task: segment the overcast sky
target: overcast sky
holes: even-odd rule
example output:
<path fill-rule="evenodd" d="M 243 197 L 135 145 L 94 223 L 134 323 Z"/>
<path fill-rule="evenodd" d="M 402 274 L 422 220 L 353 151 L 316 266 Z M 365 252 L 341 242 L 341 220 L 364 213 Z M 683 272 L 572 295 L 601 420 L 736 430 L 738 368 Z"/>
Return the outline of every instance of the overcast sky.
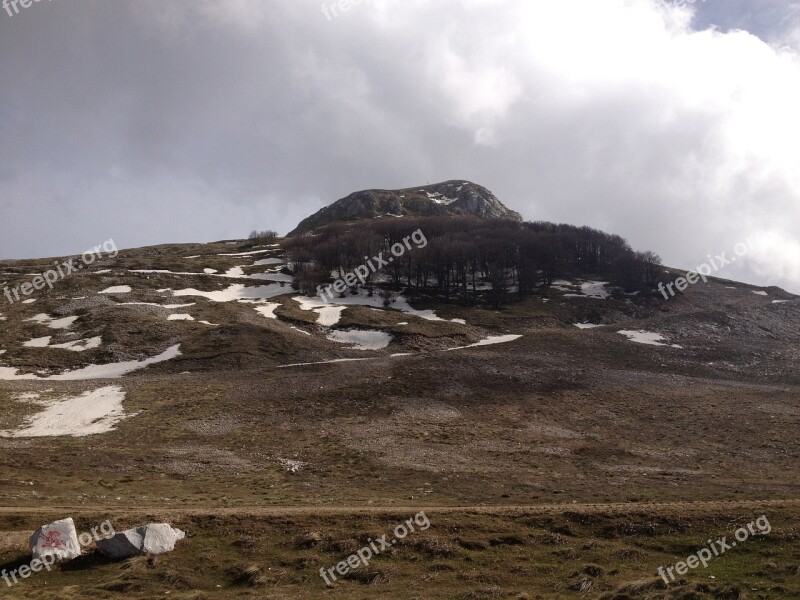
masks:
<path fill-rule="evenodd" d="M 718 275 L 800 291 L 800 3 L 793 0 L 706 0 L 666 2 L 655 0 L 365 0 L 345 11 L 318 0 L 45 0 L 0 16 L 0 259 L 74 254 L 112 237 L 120 247 L 244 237 L 254 228 L 290 231 L 303 217 L 358 189 L 405 187 L 451 179 L 470 180 L 483 185 L 526 218 L 588 225 L 625 236 L 635 248 L 656 250 L 669 265 L 689 269 L 751 238 L 751 252 Z"/>

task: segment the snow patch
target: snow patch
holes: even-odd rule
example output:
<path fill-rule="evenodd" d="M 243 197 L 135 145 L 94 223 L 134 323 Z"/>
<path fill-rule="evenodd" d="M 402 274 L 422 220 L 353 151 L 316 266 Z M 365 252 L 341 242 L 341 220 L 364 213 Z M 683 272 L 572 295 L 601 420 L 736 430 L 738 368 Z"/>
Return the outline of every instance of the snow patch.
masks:
<path fill-rule="evenodd" d="M 312 311 L 318 314 L 317 324 L 326 327 L 330 327 L 335 325 L 339 322 L 342 313 L 346 307 L 340 306 L 335 306 L 327 303 L 319 298 L 299 297 L 292 298 L 299 303 L 301 310 L 308 311 Z"/>
<path fill-rule="evenodd" d="M 301 305 L 301 310 L 315 310 L 336 307 L 341 315 L 340 306 L 365 306 L 385 310 L 383 298 L 376 294 L 371 297 L 365 294 L 352 295 L 348 293 L 344 298 L 336 297 L 327 302 L 319 297 L 293 297 Z M 445 321 L 445 319 L 439 318 L 433 310 L 418 310 L 411 307 L 407 299 L 399 294 L 394 301 L 389 304 L 388 308 L 397 310 L 429 321 Z M 335 321 L 323 323 L 321 318 L 317 324 L 328 326 L 335 325 L 339 320 L 338 314 Z M 334 314 L 331 312 L 327 320 L 332 321 Z M 462 320 L 453 320 L 457 323 Z"/>
<path fill-rule="evenodd" d="M 13 381 L 23 380 L 76 381 L 112 378 L 118 378 L 132 372 L 146 367 L 150 365 L 170 360 L 180 355 L 180 344 L 171 347 L 157 356 L 139 361 L 127 361 L 123 362 L 88 366 L 83 368 L 55 375 L 42 377 L 32 374 L 19 375 L 17 368 L 0 367 L 0 380 Z"/>
<path fill-rule="evenodd" d="M 258 313 L 267 318 L 277 320 L 278 317 L 273 312 L 282 305 L 279 303 L 267 303 L 256 307 L 255 309 Z"/>
<path fill-rule="evenodd" d="M 391 342 L 393 338 L 389 333 L 377 330 L 337 330 L 330 333 L 326 338 L 332 341 L 343 344 L 348 344 L 352 345 L 352 349 L 359 350 L 378 350 L 386 348 Z"/>
<path fill-rule="evenodd" d="M 155 303 L 141 302 L 129 302 L 125 303 L 119 303 L 118 306 L 149 306 L 171 310 L 176 309 L 184 308 L 196 305 L 196 303 L 174 304 L 170 304 L 164 305 Z"/>
<path fill-rule="evenodd" d="M 192 288 L 174 291 L 173 295 L 178 297 L 189 296 L 194 296 L 203 297 L 214 302 L 228 302 L 246 299 L 268 299 L 291 292 L 291 287 L 278 284 L 274 284 L 263 286 L 248 287 L 241 284 L 235 284 L 223 290 L 211 292 L 204 292 Z"/>
<path fill-rule="evenodd" d="M 45 337 L 37 338 L 27 341 L 22 344 L 24 347 L 39 348 L 43 348 L 48 346 L 51 340 L 51 336 L 47 336 Z"/>
<path fill-rule="evenodd" d="M 240 253 L 235 253 L 231 254 L 229 253 L 218 254 L 218 256 L 237 257 L 247 257 L 265 253 L 277 251 L 275 250 L 280 245 L 276 244 L 270 249 L 262 250 Z"/>
<path fill-rule="evenodd" d="M 282 259 L 274 258 L 268 258 L 266 259 L 261 259 L 253 263 L 253 266 L 266 266 L 284 264 L 284 262 Z"/>
<path fill-rule="evenodd" d="M 642 344 L 658 346 L 668 346 L 663 335 L 654 332 L 650 332 L 643 330 L 636 331 L 626 330 L 617 331 L 618 333 L 627 337 L 631 341 Z M 676 348 L 683 348 L 681 346 L 673 344 L 671 347 Z"/>
<path fill-rule="evenodd" d="M 49 347 L 55 348 L 64 349 L 76 352 L 81 352 L 97 348 L 102 345 L 102 338 L 99 336 L 90 338 L 72 341 L 61 344 L 55 344 Z"/>
<path fill-rule="evenodd" d="M 49 328 L 58 330 L 62 329 L 66 329 L 72 326 L 72 324 L 80 317 L 76 316 L 67 317 L 59 319 L 54 319 L 46 314 L 42 313 L 30 318 L 26 321 L 34 321 L 40 324 L 46 324 Z"/>
<path fill-rule="evenodd" d="M 518 339 L 522 337 L 522 335 L 510 334 L 508 335 L 490 336 L 476 343 L 461 347 L 449 349 L 450 351 L 485 346 L 507 343 Z"/>
<path fill-rule="evenodd" d="M 565 297 L 585 297 L 599 299 L 606 299 L 611 295 L 605 287 L 610 282 L 590 281 L 586 281 L 580 284 L 580 294 L 574 294 L 572 293 L 564 294 Z"/>
<path fill-rule="evenodd" d="M 123 294 L 130 293 L 133 289 L 128 285 L 123 285 L 119 286 L 114 286 L 110 287 L 98 293 L 102 294 Z"/>
<path fill-rule="evenodd" d="M 69 397 L 43 403 L 45 409 L 41 412 L 29 417 L 21 428 L 13 431 L 0 431 L 0 437 L 22 438 L 67 436 L 82 437 L 113 431 L 121 420 L 135 415 L 125 413 L 122 404 L 126 393 L 118 386 L 108 386 L 92 391 L 88 391 L 79 396 Z"/>
<path fill-rule="evenodd" d="M 293 367 L 308 366 L 339 363 L 356 362 L 374 360 L 373 358 L 345 358 L 343 359 L 337 359 L 325 361 L 305 363 L 299 363 L 284 365 L 279 366 L 278 368 L 288 368 Z"/>

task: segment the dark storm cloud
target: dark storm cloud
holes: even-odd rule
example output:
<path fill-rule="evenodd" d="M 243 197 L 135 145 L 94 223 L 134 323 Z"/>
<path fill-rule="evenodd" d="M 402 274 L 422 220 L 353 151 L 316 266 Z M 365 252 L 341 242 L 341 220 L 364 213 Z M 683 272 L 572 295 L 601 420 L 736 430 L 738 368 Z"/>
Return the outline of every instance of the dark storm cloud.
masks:
<path fill-rule="evenodd" d="M 770 18 L 718 0 L 681 8 L 644 0 L 566 0 L 562 2 L 471 0 L 367 0 L 328 20 L 320 3 L 308 1 L 206 0 L 136 1 L 58 0 L 36 3 L 11 17 L 0 11 L 0 257 L 19 257 L 78 252 L 112 236 L 120 246 L 241 237 L 255 227 L 289 231 L 305 215 L 358 188 L 407 186 L 459 177 L 484 184 L 528 219 L 551 219 L 596 226 L 624 235 L 637 247 L 657 250 L 669 263 L 688 268 L 754 234 L 760 241 L 751 261 L 730 275 L 800 287 L 800 248 L 792 236 L 798 222 L 798 150 L 790 140 L 800 132 L 793 103 L 800 99 L 798 56 L 747 34 L 699 31 L 714 23 L 720 30 L 750 24 L 763 38 L 794 31 L 789 12 L 769 1 Z"/>

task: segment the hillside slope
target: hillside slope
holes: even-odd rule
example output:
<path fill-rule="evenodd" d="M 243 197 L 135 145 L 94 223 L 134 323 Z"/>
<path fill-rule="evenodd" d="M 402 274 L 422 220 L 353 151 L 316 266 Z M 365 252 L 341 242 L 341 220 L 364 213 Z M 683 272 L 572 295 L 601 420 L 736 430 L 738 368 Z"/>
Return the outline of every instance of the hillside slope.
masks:
<path fill-rule="evenodd" d="M 430 507 L 431 529 L 380 560 L 362 576 L 341 583 L 340 597 L 408 597 L 409 585 L 426 598 L 541 597 L 581 598 L 584 564 L 597 565 L 596 592 L 632 586 L 636 598 L 736 597 L 707 593 L 711 572 L 720 594 L 729 586 L 800 588 L 788 570 L 800 560 L 795 508 L 760 501 L 800 497 L 796 426 L 800 411 L 800 299 L 777 288 L 761 288 L 712 278 L 669 300 L 584 279 L 561 280 L 499 310 L 396 294 L 385 307 L 382 298 L 362 292 L 323 302 L 294 292 L 283 247 L 231 242 L 135 248 L 81 270 L 22 302 L 0 307 L 0 507 L 0 566 L 18 566 L 26 536 L 48 516 L 78 516 L 80 528 L 95 524 L 76 505 L 110 516 L 123 528 L 151 518 L 173 519 L 191 534 L 186 542 L 154 568 L 139 560 L 119 565 L 88 557 L 73 568 L 29 579 L 16 597 L 70 597 L 70 589 L 127 590 L 128 596 L 249 597 L 241 572 L 255 564 L 268 576 L 253 579 L 255 597 L 293 598 L 321 598 L 326 586 L 316 574 L 423 507 Z M 711 535 L 730 535 L 731 522 L 758 518 L 766 510 L 776 532 L 674 585 L 675 595 L 643 594 L 639 580 L 656 578 L 655 567 L 680 560 Z M 53 264 L 45 259 L 0 264 L 0 282 L 16 287 Z M 643 514 L 582 516 L 580 504 L 621 503 Z M 565 505 L 563 510 L 532 521 L 533 507 L 507 518 L 508 506 Z M 658 505 L 699 500 L 711 502 L 703 519 L 685 516 L 692 507 Z M 390 512 L 370 520 L 359 510 L 380 507 Z M 435 507 L 478 507 L 483 511 L 436 512 Z M 770 543 L 784 548 L 767 558 Z"/>

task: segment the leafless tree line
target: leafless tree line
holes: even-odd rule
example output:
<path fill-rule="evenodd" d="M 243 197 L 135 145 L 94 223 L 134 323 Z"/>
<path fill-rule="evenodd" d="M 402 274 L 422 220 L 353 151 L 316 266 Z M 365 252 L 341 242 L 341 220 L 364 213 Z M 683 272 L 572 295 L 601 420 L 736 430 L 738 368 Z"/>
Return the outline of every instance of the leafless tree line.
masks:
<path fill-rule="evenodd" d="M 318 286 L 329 282 L 334 271 L 340 278 L 380 252 L 388 256 L 391 246 L 420 228 L 428 240 L 427 247 L 412 249 L 386 266 L 382 273 L 389 278 L 388 285 L 397 290 L 405 287 L 418 294 L 428 294 L 470 305 L 484 298 L 493 306 L 499 307 L 515 297 L 522 298 L 562 278 L 600 277 L 628 289 L 637 289 L 654 284 L 659 278 L 661 259 L 653 252 L 635 252 L 623 238 L 590 228 L 542 222 L 526 223 L 465 217 L 388 218 L 359 221 L 353 224 L 332 224 L 312 235 L 286 240 L 285 246 L 294 264 L 298 288 L 308 294 L 315 294 Z M 372 294 L 375 284 L 371 274 L 363 286 Z"/>

